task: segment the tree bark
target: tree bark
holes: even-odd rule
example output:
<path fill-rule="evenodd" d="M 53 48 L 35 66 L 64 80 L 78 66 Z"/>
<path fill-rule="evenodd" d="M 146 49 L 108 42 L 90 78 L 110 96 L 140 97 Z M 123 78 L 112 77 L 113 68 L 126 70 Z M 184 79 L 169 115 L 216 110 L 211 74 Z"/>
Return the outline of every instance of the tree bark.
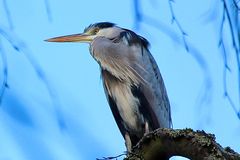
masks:
<path fill-rule="evenodd" d="M 178 129 L 172 130 L 174 129 L 166 129 L 161 128 L 154 131 L 144 136 L 137 145 L 133 148 L 132 153 L 131 152 L 125 160 L 166 160 L 173 156 L 182 156 L 188 158 L 192 160 L 240 160 L 240 155 L 234 151 L 229 147 L 224 148 L 219 145 L 215 140 L 215 136 L 212 134 L 208 134 L 203 131 L 194 131 L 191 129 L 181 129 L 183 130 Z"/>

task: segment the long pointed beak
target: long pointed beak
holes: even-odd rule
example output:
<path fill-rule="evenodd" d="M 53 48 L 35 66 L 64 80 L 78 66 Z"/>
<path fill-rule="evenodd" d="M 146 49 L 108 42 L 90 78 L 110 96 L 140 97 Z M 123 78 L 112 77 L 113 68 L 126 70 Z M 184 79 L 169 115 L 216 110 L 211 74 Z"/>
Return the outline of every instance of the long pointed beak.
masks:
<path fill-rule="evenodd" d="M 63 36 L 51 38 L 44 41 L 51 42 L 90 42 L 96 37 L 92 35 L 88 35 L 83 33 L 84 34 L 75 34 Z"/>

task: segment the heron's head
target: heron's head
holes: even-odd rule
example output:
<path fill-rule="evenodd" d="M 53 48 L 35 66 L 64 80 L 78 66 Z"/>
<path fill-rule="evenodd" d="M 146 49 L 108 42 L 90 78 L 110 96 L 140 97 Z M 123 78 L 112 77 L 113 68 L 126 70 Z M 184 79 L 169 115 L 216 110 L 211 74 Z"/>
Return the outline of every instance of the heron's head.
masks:
<path fill-rule="evenodd" d="M 63 36 L 48 39 L 45 41 L 52 42 L 83 42 L 90 43 L 92 42 L 94 38 L 101 36 L 109 39 L 113 39 L 118 36 L 122 31 L 122 29 L 121 28 L 116 26 L 114 23 L 106 22 L 99 22 L 101 23 L 97 23 L 89 25 L 88 27 L 84 29 L 84 32 L 79 34 L 75 34 Z"/>

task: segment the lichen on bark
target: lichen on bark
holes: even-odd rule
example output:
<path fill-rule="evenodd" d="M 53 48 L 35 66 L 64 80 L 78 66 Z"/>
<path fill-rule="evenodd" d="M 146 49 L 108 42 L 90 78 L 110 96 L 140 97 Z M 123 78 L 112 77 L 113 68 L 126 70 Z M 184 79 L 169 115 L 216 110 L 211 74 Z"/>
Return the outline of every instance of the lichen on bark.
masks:
<path fill-rule="evenodd" d="M 188 128 L 186 129 L 169 129 L 161 128 L 149 133 L 149 134 L 145 135 L 133 149 L 126 159 L 127 160 L 167 160 L 173 156 L 182 156 L 188 158 L 192 160 L 240 160 L 240 155 L 231 149 L 230 147 L 224 148 L 219 144 L 215 141 L 215 136 L 212 134 L 208 134 L 203 131 L 194 131 Z"/>

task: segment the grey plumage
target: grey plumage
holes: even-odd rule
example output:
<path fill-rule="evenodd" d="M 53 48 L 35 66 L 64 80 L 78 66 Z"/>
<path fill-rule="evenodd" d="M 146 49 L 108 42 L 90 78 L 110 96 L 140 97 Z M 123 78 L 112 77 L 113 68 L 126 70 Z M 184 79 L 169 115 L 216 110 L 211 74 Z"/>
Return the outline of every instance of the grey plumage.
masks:
<path fill-rule="evenodd" d="M 130 151 L 133 145 L 137 143 L 143 135 L 157 128 L 171 128 L 171 116 L 170 105 L 164 83 L 157 65 L 148 48 L 149 44 L 146 39 L 129 30 L 121 28 L 112 23 L 106 22 L 102 22 L 91 25 L 85 29 L 83 34 L 66 36 L 49 39 L 48 41 L 60 42 L 71 41 L 84 41 L 90 43 L 90 52 L 93 57 L 100 65 L 103 84 L 106 96 L 113 114 L 121 133 L 125 139 L 128 151 Z"/>

